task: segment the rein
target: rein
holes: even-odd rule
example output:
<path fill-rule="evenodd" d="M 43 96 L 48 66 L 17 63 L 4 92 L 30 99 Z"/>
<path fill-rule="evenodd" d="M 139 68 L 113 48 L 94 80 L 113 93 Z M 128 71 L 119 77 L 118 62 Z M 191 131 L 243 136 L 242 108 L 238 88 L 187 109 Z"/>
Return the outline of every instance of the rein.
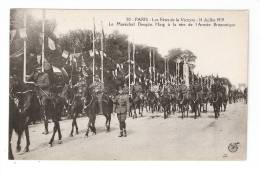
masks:
<path fill-rule="evenodd" d="M 33 90 L 27 90 L 23 92 L 16 92 L 19 94 L 25 94 L 29 92 L 33 92 Z"/>
<path fill-rule="evenodd" d="M 94 97 L 91 95 L 91 99 L 88 105 L 85 106 L 85 108 L 89 107 L 89 106 L 92 102 Z"/>

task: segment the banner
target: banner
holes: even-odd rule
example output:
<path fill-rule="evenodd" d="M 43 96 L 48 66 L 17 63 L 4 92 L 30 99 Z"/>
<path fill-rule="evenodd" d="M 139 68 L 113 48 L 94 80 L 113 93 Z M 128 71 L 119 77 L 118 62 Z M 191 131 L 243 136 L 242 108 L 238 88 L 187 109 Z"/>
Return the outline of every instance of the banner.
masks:
<path fill-rule="evenodd" d="M 16 34 L 16 30 L 11 30 L 10 33 L 10 44 L 12 44 L 12 42 Z"/>
<path fill-rule="evenodd" d="M 19 32 L 20 38 L 25 39 L 27 38 L 26 29 L 27 28 L 23 28 L 19 29 Z"/>
<path fill-rule="evenodd" d="M 48 46 L 50 50 L 55 50 L 56 49 L 54 41 L 48 37 Z"/>
<path fill-rule="evenodd" d="M 62 57 L 66 59 L 69 57 L 69 52 L 65 50 L 63 50 Z"/>

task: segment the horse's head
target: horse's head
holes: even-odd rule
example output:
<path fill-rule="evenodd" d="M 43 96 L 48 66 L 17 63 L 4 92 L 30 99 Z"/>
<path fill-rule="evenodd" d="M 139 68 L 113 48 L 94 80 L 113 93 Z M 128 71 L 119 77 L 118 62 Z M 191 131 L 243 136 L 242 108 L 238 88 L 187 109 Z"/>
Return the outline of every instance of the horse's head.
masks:
<path fill-rule="evenodd" d="M 34 94 L 32 90 L 28 90 L 23 92 L 18 92 L 16 93 L 15 102 L 19 110 L 19 112 L 23 114 L 27 112 L 32 103 L 33 95 Z"/>

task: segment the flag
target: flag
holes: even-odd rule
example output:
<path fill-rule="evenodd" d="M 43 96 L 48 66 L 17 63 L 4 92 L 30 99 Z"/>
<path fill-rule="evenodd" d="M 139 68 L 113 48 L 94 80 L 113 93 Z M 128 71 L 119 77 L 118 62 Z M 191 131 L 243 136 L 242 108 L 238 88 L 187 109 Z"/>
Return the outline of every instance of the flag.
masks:
<path fill-rule="evenodd" d="M 55 50 L 56 49 L 55 44 L 55 42 L 51 39 L 48 37 L 48 46 L 50 49 L 51 50 Z"/>
<path fill-rule="evenodd" d="M 96 48 L 95 53 L 97 55 L 99 55 L 99 52 Z"/>
<path fill-rule="evenodd" d="M 25 39 L 27 38 L 26 29 L 27 28 L 23 28 L 19 29 L 19 32 L 20 38 Z"/>
<path fill-rule="evenodd" d="M 38 54 L 36 57 L 37 58 L 37 62 L 40 66 L 41 62 L 41 55 Z"/>
<path fill-rule="evenodd" d="M 94 54 L 92 50 L 89 50 L 89 54 L 92 58 L 94 55 Z"/>
<path fill-rule="evenodd" d="M 113 70 L 112 73 L 113 77 L 115 77 L 115 72 Z"/>
<path fill-rule="evenodd" d="M 12 42 L 16 34 L 16 30 L 11 30 L 10 33 L 10 44 L 12 44 Z"/>
<path fill-rule="evenodd" d="M 63 50 L 62 57 L 66 59 L 69 57 L 69 52 L 65 50 Z"/>
<path fill-rule="evenodd" d="M 115 71 L 115 76 L 117 76 L 117 68 Z"/>
<path fill-rule="evenodd" d="M 101 40 L 102 38 L 103 50 L 107 50 L 105 48 L 105 35 L 103 27 L 103 22 L 101 22 L 102 28 L 101 33 L 102 31 L 101 35 L 102 33 Z M 104 52 L 103 54 L 105 56 L 106 56 Z"/>

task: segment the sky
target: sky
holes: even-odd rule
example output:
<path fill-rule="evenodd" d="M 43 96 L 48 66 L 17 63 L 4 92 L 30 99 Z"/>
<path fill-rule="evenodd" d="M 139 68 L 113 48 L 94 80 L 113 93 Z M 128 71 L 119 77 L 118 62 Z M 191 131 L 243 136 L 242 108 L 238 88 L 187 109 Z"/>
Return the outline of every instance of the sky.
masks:
<path fill-rule="evenodd" d="M 70 30 L 83 29 L 93 29 L 93 19 L 95 20 L 96 30 L 101 32 L 101 20 L 103 23 L 103 27 L 106 35 L 116 30 L 120 32 L 128 35 L 131 41 L 137 44 L 144 44 L 158 48 L 159 53 L 165 56 L 171 48 L 178 48 L 191 50 L 197 57 L 194 72 L 204 75 L 217 75 L 229 78 L 231 82 L 237 86 L 240 82 L 247 84 L 248 46 L 248 15 L 246 11 L 214 11 L 170 10 L 55 10 L 46 10 L 46 18 L 56 20 L 57 24 L 55 31 L 56 35 L 65 34 Z M 196 27 L 195 24 L 199 18 L 211 20 L 219 18 L 224 19 L 223 23 L 233 24 L 235 27 L 205 27 L 207 26 Z M 177 19 L 183 18 L 186 21 L 191 20 L 193 26 L 185 27 L 163 27 L 162 24 L 173 23 L 164 21 L 168 19 Z M 40 20 L 42 17 L 42 10 L 35 9 L 29 11 L 35 18 Z M 131 23 L 135 21 L 135 26 L 118 26 L 116 22 L 127 23 L 129 18 Z M 143 20 L 148 20 L 141 23 L 146 24 L 150 23 L 154 25 L 150 27 L 144 26 L 137 26 L 139 20 Z M 155 25 L 154 20 L 159 19 L 159 25 Z M 108 24 L 113 22 L 113 26 Z"/>

